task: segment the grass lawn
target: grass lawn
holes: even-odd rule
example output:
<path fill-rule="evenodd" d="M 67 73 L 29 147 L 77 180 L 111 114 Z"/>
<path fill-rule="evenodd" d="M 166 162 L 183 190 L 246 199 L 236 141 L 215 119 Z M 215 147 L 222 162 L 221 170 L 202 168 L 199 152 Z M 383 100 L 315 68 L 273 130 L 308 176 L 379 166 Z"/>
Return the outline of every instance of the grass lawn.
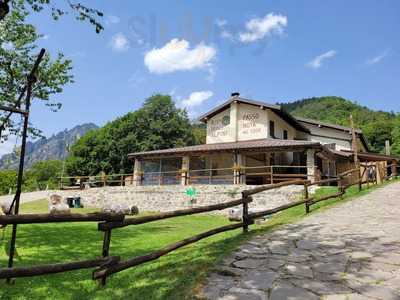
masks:
<path fill-rule="evenodd" d="M 147 299 L 191 299 L 195 289 L 213 266 L 242 242 L 254 235 L 266 232 L 276 226 L 296 221 L 304 216 L 304 206 L 299 206 L 278 214 L 262 225 L 252 225 L 249 234 L 243 235 L 240 229 L 211 237 L 171 253 L 158 260 L 118 273 L 109 278 L 106 287 L 100 288 L 91 278 L 91 270 L 74 271 L 66 273 L 39 277 L 17 279 L 14 285 L 10 286 L 0 281 L 0 299 Z M 23 266 L 48 263 L 65 262 L 93 258 L 101 255 L 102 241 L 102 234 L 98 232 L 96 223 L 69 223 L 51 224 L 19 225 L 18 230 L 17 248 L 19 257 L 15 260 L 15 266 Z M 229 223 L 225 217 L 205 214 L 201 215 L 182 217 L 113 230 L 110 254 L 128 258 L 147 253 L 166 245 L 207 230 L 225 225 Z M 358 193 L 355 186 L 348 190 L 343 200 L 334 199 L 318 203 L 311 207 L 312 213 L 335 204 L 369 192 L 377 187 Z M 47 201 L 42 200 L 22 205 L 21 210 L 26 213 L 47 212 Z M 5 267 L 7 262 L 6 250 L 11 229 L 9 225 L 5 232 L 6 239 L 2 239 L 0 231 L 0 266 Z M 336 192 L 337 188 L 327 187 L 318 190 L 316 194 L 320 196 Z M 78 209 L 77 211 L 91 212 L 91 209 Z"/>

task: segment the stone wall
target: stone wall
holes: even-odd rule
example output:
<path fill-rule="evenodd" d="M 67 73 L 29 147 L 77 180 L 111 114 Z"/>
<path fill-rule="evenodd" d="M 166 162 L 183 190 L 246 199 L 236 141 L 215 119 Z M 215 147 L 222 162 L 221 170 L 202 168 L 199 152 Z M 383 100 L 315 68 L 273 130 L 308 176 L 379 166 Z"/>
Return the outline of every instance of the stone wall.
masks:
<path fill-rule="evenodd" d="M 189 186 L 180 186 L 138 186 L 91 188 L 79 191 L 59 191 L 63 197 L 74 196 L 80 196 L 82 202 L 85 207 L 96 207 L 100 208 L 116 202 L 132 205 L 136 205 L 140 211 L 157 211 L 161 212 L 194 207 L 221 203 L 241 198 L 241 190 L 252 188 L 254 186 L 238 185 L 199 185 L 193 186 L 197 192 L 195 203 L 192 203 L 191 198 L 185 193 Z M 254 211 L 277 207 L 295 200 L 299 198 L 303 191 L 303 186 L 288 186 L 270 191 L 266 191 L 253 196 L 254 201 L 249 205 L 249 209 Z"/>

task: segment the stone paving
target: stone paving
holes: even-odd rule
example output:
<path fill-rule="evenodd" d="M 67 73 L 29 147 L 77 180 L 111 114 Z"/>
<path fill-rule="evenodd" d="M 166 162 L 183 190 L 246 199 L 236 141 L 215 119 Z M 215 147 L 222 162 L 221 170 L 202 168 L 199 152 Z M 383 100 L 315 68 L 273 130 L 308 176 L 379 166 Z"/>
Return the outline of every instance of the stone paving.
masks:
<path fill-rule="evenodd" d="M 309 216 L 297 223 L 284 226 L 273 232 L 257 237 L 243 245 L 231 256 L 226 258 L 221 266 L 217 267 L 214 273 L 210 274 L 201 296 L 210 299 L 236 300 L 241 299 L 251 300 L 268 299 L 291 299 L 360 300 L 376 299 L 385 300 L 400 299 L 400 183 L 394 183 L 355 200 L 344 203 L 327 210 Z"/>

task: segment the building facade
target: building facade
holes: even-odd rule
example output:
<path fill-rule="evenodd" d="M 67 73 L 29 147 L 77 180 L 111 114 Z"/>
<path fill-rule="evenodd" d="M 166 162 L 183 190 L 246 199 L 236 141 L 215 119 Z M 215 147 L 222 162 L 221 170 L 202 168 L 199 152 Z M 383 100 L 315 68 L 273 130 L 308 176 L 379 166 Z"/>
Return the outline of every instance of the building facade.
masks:
<path fill-rule="evenodd" d="M 354 129 L 354 136 L 351 128 L 295 117 L 282 110 L 280 106 L 242 98 L 238 93 L 233 93 L 226 102 L 203 115 L 199 120 L 205 123 L 207 128 L 206 144 L 201 145 L 128 154 L 134 162 L 134 181 L 135 185 L 198 184 L 267 184 L 296 179 L 306 179 L 313 180 L 336 176 L 337 172 L 350 167 L 354 164 L 353 149 L 368 156 L 368 145 L 360 129 Z M 396 161 L 391 157 L 381 157 L 383 161 Z M 355 148 L 353 141 L 357 143 Z"/>

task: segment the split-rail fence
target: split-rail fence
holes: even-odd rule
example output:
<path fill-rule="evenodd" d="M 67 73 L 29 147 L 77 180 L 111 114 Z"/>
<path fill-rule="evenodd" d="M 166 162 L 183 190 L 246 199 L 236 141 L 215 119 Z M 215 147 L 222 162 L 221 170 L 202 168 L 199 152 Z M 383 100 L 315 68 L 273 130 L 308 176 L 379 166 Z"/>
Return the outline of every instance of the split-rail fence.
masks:
<path fill-rule="evenodd" d="M 306 180 L 296 180 L 261 186 L 243 191 L 241 199 L 231 201 L 223 203 L 143 216 L 127 218 L 122 214 L 104 213 L 56 215 L 50 214 L 28 214 L 0 216 L 0 225 L 44 223 L 65 222 L 98 222 L 98 230 L 104 232 L 104 237 L 101 257 L 88 260 L 64 263 L 58 263 L 25 267 L 0 268 L 0 279 L 11 279 L 64 272 L 80 269 L 95 268 L 91 277 L 102 285 L 106 285 L 106 278 L 118 272 L 155 260 L 173 251 L 208 237 L 224 232 L 242 228 L 243 232 L 247 232 L 255 219 L 269 216 L 299 205 L 305 205 L 305 212 L 309 213 L 312 205 L 322 201 L 343 196 L 350 186 L 357 185 L 360 191 L 363 185 L 378 184 L 376 177 L 370 178 L 368 170 L 375 166 L 361 165 L 361 167 L 352 169 L 338 175 L 337 177 L 313 182 Z M 165 219 L 221 210 L 242 205 L 242 216 L 241 221 L 207 231 L 164 247 L 151 253 L 123 260 L 118 256 L 110 256 L 110 246 L 112 230 L 129 226 L 143 224 Z M 290 185 L 304 185 L 304 195 L 301 200 L 293 202 L 268 210 L 253 212 L 249 212 L 249 205 L 253 200 L 252 196 L 258 193 Z M 309 187 L 316 185 L 330 184 L 336 182 L 339 192 L 319 198 L 309 196 Z M 397 175 L 393 173 L 388 179 Z"/>

